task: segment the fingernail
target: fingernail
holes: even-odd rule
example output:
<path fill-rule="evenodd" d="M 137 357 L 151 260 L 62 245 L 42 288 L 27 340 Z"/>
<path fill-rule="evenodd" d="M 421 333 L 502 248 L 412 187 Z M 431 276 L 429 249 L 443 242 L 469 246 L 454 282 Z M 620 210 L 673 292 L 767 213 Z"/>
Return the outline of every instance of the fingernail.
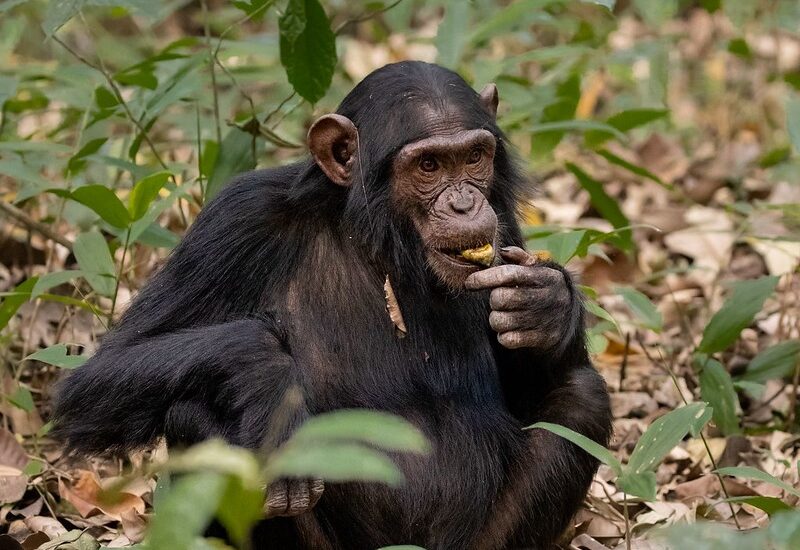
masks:
<path fill-rule="evenodd" d="M 505 247 L 500 247 L 500 251 L 505 252 L 507 252 L 511 250 L 513 248 L 510 246 L 503 246 Z"/>

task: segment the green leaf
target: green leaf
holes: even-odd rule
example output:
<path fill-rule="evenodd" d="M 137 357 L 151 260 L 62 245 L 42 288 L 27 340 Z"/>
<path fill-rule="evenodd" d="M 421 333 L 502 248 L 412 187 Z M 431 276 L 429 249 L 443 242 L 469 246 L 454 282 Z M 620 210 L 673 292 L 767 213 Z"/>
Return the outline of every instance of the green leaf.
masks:
<path fill-rule="evenodd" d="M 550 122 L 543 122 L 530 127 L 530 132 L 534 134 L 538 133 L 542 133 L 570 131 L 598 132 L 609 137 L 616 137 L 622 141 L 627 141 L 627 136 L 612 126 L 603 122 L 577 119 L 571 120 L 562 120 Z"/>
<path fill-rule="evenodd" d="M 578 254 L 580 247 L 586 234 L 586 230 L 576 230 L 564 232 L 554 233 L 542 238 L 528 240 L 526 244 L 530 250 L 545 250 L 550 253 L 554 261 L 560 264 L 565 264 L 576 255 Z"/>
<path fill-rule="evenodd" d="M 632 129 L 643 126 L 654 121 L 665 117 L 669 114 L 669 110 L 663 109 L 633 109 L 620 112 L 608 118 L 606 122 L 611 126 L 622 132 L 626 132 Z"/>
<path fill-rule="evenodd" d="M 678 8 L 678 0 L 634 0 L 634 5 L 638 12 L 649 26 L 658 28 L 668 20 L 673 18 L 677 14 Z"/>
<path fill-rule="evenodd" d="M 167 182 L 171 175 L 169 172 L 162 171 L 148 176 L 137 182 L 133 188 L 129 197 L 129 211 L 131 220 L 136 221 L 143 217 L 152 202 L 158 195 L 160 190 Z"/>
<path fill-rule="evenodd" d="M 623 168 L 638 176 L 646 178 L 668 189 L 672 189 L 673 186 L 664 182 L 656 175 L 642 167 L 629 162 L 605 149 L 602 149 L 595 152 L 612 164 L 614 164 Z"/>
<path fill-rule="evenodd" d="M 800 340 L 788 340 L 765 349 L 750 361 L 745 372 L 740 378 L 748 381 L 765 382 L 771 379 L 779 379 L 787 376 L 794 372 L 800 355 Z"/>
<path fill-rule="evenodd" d="M 800 97 L 795 96 L 788 101 L 786 106 L 787 130 L 794 148 L 796 152 L 800 153 Z"/>
<path fill-rule="evenodd" d="M 622 332 L 616 320 L 608 311 L 603 308 L 593 299 L 588 299 L 584 301 L 584 306 L 587 311 L 599 318 L 607 321 L 615 328 L 617 332 L 621 334 Z"/>
<path fill-rule="evenodd" d="M 280 60 L 286 71 L 288 79 L 297 93 L 311 103 L 315 103 L 324 96 L 330 86 L 337 59 L 334 34 L 331 29 L 329 20 L 318 0 L 289 0 L 286 10 L 279 20 L 280 36 Z"/>
<path fill-rule="evenodd" d="M 654 421 L 640 438 L 625 468 L 626 472 L 637 474 L 654 470 L 665 456 L 687 435 L 692 427 L 696 427 L 697 421 L 703 419 L 707 411 L 706 403 L 692 403 L 670 412 Z"/>
<path fill-rule="evenodd" d="M 735 38 L 730 40 L 727 47 L 728 52 L 733 54 L 746 60 L 751 60 L 753 57 L 752 52 L 746 40 L 742 38 Z"/>
<path fill-rule="evenodd" d="M 20 306 L 30 299 L 31 290 L 38 281 L 38 277 L 32 277 L 17 285 L 14 289 L 0 304 L 0 330 L 6 327 L 11 318 L 15 315 Z"/>
<path fill-rule="evenodd" d="M 214 516 L 226 488 L 227 478 L 217 473 L 204 472 L 188 474 L 174 481 L 168 492 L 160 500 L 158 513 L 154 515 L 145 540 L 149 549 L 190 550 L 196 537 L 201 535 Z"/>
<path fill-rule="evenodd" d="M 607 449 L 589 438 L 566 427 L 551 423 L 545 422 L 538 422 L 524 429 L 544 429 L 568 440 L 611 468 L 618 475 L 622 474 L 623 468 L 621 462 Z"/>
<path fill-rule="evenodd" d="M 699 353 L 712 354 L 723 350 L 730 346 L 738 337 L 741 331 L 752 323 L 755 316 L 761 309 L 766 299 L 773 293 L 779 278 L 774 275 L 753 280 L 737 282 L 733 284 L 733 292 L 720 309 L 712 318 L 704 331 L 702 340 L 698 348 Z"/>
<path fill-rule="evenodd" d="M 86 143 L 68 162 L 67 168 L 70 173 L 75 174 L 81 170 L 86 164 L 85 158 L 99 151 L 103 144 L 105 144 L 108 138 L 97 138 Z"/>
<path fill-rule="evenodd" d="M 762 481 L 777 487 L 794 496 L 800 497 L 800 490 L 796 489 L 787 483 L 761 470 L 748 466 L 738 466 L 736 467 L 728 467 L 718 468 L 715 472 L 721 475 L 733 476 Z"/>
<path fill-rule="evenodd" d="M 34 410 L 34 401 L 31 392 L 25 387 L 20 385 L 12 395 L 6 396 L 6 399 L 14 406 L 26 412 L 30 412 Z"/>
<path fill-rule="evenodd" d="M 24 360 L 35 360 L 65 369 L 74 369 L 84 364 L 89 358 L 85 356 L 68 355 L 67 345 L 63 344 L 57 344 L 37 351 L 24 358 Z"/>
<path fill-rule="evenodd" d="M 100 109 L 112 109 L 118 105 L 119 103 L 117 96 L 104 86 L 98 86 L 95 90 L 95 102 Z"/>
<path fill-rule="evenodd" d="M 455 68 L 460 61 L 467 36 L 464 30 L 469 28 L 469 15 L 471 7 L 470 3 L 462 0 L 448 0 L 445 9 L 444 18 L 439 25 L 435 43 L 438 51 L 437 63 L 449 68 Z"/>
<path fill-rule="evenodd" d="M 724 501 L 742 504 L 747 504 L 755 507 L 767 513 L 770 517 L 779 512 L 791 511 L 795 509 L 780 499 L 775 497 L 757 496 L 744 496 L 740 497 L 732 497 Z"/>
<path fill-rule="evenodd" d="M 120 200 L 112 190 L 102 185 L 88 185 L 74 190 L 70 195 L 72 199 L 90 208 L 102 218 L 106 222 L 115 227 L 122 228 L 126 228 L 131 221 L 126 208 Z"/>
<path fill-rule="evenodd" d="M 477 24 L 469 36 L 469 43 L 476 44 L 487 39 L 520 27 L 541 16 L 544 8 L 557 2 L 555 0 L 519 0 L 499 9 L 492 10 L 493 15 L 484 21 Z"/>
<path fill-rule="evenodd" d="M 100 233 L 91 231 L 79 234 L 74 243 L 73 252 L 89 284 L 100 294 L 106 296 L 113 296 L 115 288 L 115 276 L 114 263 L 105 240 Z"/>
<path fill-rule="evenodd" d="M 217 510 L 217 517 L 228 533 L 243 548 L 247 547 L 248 538 L 252 527 L 263 517 L 264 493 L 263 489 L 245 486 L 240 478 L 230 477 L 228 481 Z"/>
<path fill-rule="evenodd" d="M 266 9 L 272 2 L 272 0 L 250 0 L 249 2 L 234 0 L 233 5 L 242 11 L 252 19 L 256 21 L 261 19 L 266 11 Z"/>
<path fill-rule="evenodd" d="M 385 454 L 364 445 L 354 443 L 322 442 L 315 442 L 309 445 L 298 445 L 287 443 L 273 455 L 267 466 L 267 477 L 271 480 L 283 477 L 304 478 L 319 478 L 333 482 L 354 481 L 358 480 L 380 482 L 395 486 L 401 484 L 404 479 L 402 473 Z"/>
<path fill-rule="evenodd" d="M 663 327 L 663 319 L 661 314 L 647 296 L 640 292 L 630 287 L 616 287 L 615 292 L 621 296 L 628 307 L 639 321 L 642 326 L 660 334 Z"/>
<path fill-rule="evenodd" d="M 655 473 L 650 470 L 638 473 L 632 472 L 626 469 L 618 478 L 616 482 L 619 488 L 629 495 L 636 496 L 648 501 L 655 501 L 657 497 L 656 489 L 657 491 L 656 477 Z"/>
<path fill-rule="evenodd" d="M 245 449 L 230 445 L 219 439 L 211 439 L 195 445 L 171 458 L 167 464 L 167 470 L 180 472 L 201 471 L 214 472 L 239 478 L 249 487 L 256 487 L 261 484 L 260 468 L 254 454 Z"/>
<path fill-rule="evenodd" d="M 402 418 L 386 413 L 369 410 L 354 409 L 350 410 L 342 410 L 312 417 L 303 423 L 290 440 L 294 444 L 305 444 L 317 441 L 334 440 L 354 440 L 389 450 L 423 453 L 430 450 L 428 442 L 420 430 Z"/>
<path fill-rule="evenodd" d="M 712 416 L 717 426 L 726 436 L 741 433 L 740 429 L 737 408 L 739 401 L 730 376 L 721 363 L 711 358 L 704 360 L 704 365 L 700 374 L 701 398 L 709 404 L 713 410 Z"/>
<path fill-rule="evenodd" d="M 571 163 L 567 163 L 566 166 L 576 177 L 581 186 L 589 193 L 591 203 L 605 219 L 611 223 L 615 228 L 619 230 L 618 237 L 611 239 L 618 246 L 624 250 L 629 250 L 633 248 L 632 233 L 629 228 L 630 224 L 628 219 L 621 210 L 617 201 L 613 199 L 605 192 L 601 183 L 595 180 L 577 166 Z"/>
<path fill-rule="evenodd" d="M 222 142 L 213 170 L 206 187 L 206 201 L 211 200 L 234 175 L 255 167 L 255 160 L 252 153 L 253 136 L 234 127 L 230 129 Z"/>

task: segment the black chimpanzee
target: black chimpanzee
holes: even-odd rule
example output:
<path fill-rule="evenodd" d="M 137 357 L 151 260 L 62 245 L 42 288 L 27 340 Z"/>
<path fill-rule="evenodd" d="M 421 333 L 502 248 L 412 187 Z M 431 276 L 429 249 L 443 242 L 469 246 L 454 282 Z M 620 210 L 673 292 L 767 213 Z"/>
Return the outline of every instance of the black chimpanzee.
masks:
<path fill-rule="evenodd" d="M 119 452 L 148 445 L 163 434 L 171 445 L 190 444 L 216 435 L 247 448 L 259 448 L 288 387 L 298 387 L 305 396 L 282 437 L 311 415 L 342 408 L 377 409 L 397 414 L 418 426 L 433 444 L 430 456 L 402 455 L 397 461 L 407 480 L 401 488 L 365 483 L 322 484 L 322 480 L 280 482 L 268 490 L 267 519 L 255 529 L 256 548 L 369 549 L 392 544 L 416 544 L 431 549 L 547 548 L 563 530 L 583 498 L 598 463 L 574 445 L 546 431 L 521 429 L 539 420 L 561 424 L 606 444 L 610 430 L 609 402 L 604 383 L 591 364 L 584 343 L 582 301 L 566 270 L 526 254 L 515 214 L 527 186 L 496 123 L 497 91 L 491 84 L 478 95 L 456 73 L 428 63 L 403 62 L 378 69 L 356 86 L 335 113 L 318 118 L 307 134 L 313 159 L 242 175 L 208 205 L 166 264 L 142 291 L 92 359 L 63 382 L 55 408 L 56 432 L 69 450 L 82 453 Z M 403 335 L 388 315 L 384 286 L 389 280 L 405 324 Z"/>

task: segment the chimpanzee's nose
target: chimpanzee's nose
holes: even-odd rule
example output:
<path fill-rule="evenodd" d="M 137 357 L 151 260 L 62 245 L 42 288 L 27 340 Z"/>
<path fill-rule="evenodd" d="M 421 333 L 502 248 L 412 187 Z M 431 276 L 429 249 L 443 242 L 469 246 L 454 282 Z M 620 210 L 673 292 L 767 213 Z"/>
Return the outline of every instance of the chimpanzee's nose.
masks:
<path fill-rule="evenodd" d="M 448 205 L 457 213 L 467 213 L 471 211 L 475 204 L 475 198 L 472 190 L 468 188 L 466 189 L 453 189 L 448 196 Z"/>

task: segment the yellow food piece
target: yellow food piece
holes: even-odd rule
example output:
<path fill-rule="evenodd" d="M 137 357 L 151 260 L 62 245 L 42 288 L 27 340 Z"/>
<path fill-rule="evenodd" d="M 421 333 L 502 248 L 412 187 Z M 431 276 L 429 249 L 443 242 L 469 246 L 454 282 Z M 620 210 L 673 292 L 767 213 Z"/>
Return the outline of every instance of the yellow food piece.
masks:
<path fill-rule="evenodd" d="M 486 245 L 476 248 L 464 250 L 460 252 L 460 256 L 468 261 L 485 266 L 490 266 L 494 258 L 494 250 L 492 244 L 486 244 Z"/>

